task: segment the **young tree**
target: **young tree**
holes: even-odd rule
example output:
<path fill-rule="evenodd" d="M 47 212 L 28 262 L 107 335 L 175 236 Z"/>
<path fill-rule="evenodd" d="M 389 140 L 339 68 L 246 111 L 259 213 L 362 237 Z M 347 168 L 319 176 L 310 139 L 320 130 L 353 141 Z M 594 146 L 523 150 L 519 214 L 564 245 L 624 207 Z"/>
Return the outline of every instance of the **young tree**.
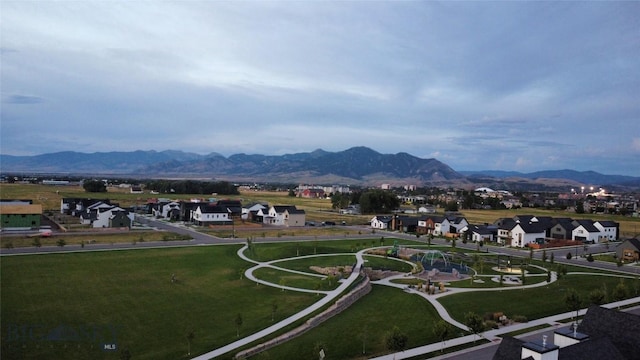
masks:
<path fill-rule="evenodd" d="M 275 314 L 278 309 L 278 304 L 274 301 L 272 304 L 272 322 L 273 322 L 275 318 Z"/>
<path fill-rule="evenodd" d="M 241 314 L 239 313 L 238 313 L 235 319 L 235 323 L 237 328 L 237 337 L 239 337 L 239 333 L 240 327 L 241 327 L 243 323 L 243 319 Z"/>
<path fill-rule="evenodd" d="M 606 292 L 602 289 L 598 288 L 600 289 L 595 289 L 590 292 L 589 295 L 589 300 L 592 304 L 597 305 L 601 305 L 605 303 L 606 303 Z"/>
<path fill-rule="evenodd" d="M 449 324 L 447 323 L 443 320 L 440 320 L 434 324 L 433 331 L 434 335 L 442 342 L 441 352 L 443 352 L 445 339 L 449 336 L 450 330 Z"/>
<path fill-rule="evenodd" d="M 474 345 L 476 340 L 475 337 L 483 332 L 485 328 L 485 324 L 482 318 L 477 314 L 473 312 L 467 312 L 465 315 L 465 326 L 466 324 L 474 335 Z"/>
<path fill-rule="evenodd" d="M 623 280 L 624 279 L 620 279 L 620 282 L 617 284 L 612 293 L 612 299 L 615 301 L 620 301 L 625 299 L 628 295 L 628 290 L 626 285 Z"/>
<path fill-rule="evenodd" d="M 186 337 L 188 344 L 188 351 L 187 355 L 190 355 L 191 344 L 194 338 L 195 338 L 195 334 L 193 331 L 189 331 L 186 336 Z"/>
<path fill-rule="evenodd" d="M 582 305 L 582 301 L 579 295 L 575 289 L 569 288 L 566 293 L 564 299 L 566 305 L 569 310 L 577 312 L 576 313 L 576 321 L 577 323 L 578 316 L 578 312 L 580 308 Z"/>
<path fill-rule="evenodd" d="M 387 334 L 386 341 L 386 345 L 388 350 L 399 352 L 397 351 L 403 351 L 406 347 L 408 340 L 408 336 L 404 333 L 396 326 L 394 326 L 391 331 L 391 332 Z"/>

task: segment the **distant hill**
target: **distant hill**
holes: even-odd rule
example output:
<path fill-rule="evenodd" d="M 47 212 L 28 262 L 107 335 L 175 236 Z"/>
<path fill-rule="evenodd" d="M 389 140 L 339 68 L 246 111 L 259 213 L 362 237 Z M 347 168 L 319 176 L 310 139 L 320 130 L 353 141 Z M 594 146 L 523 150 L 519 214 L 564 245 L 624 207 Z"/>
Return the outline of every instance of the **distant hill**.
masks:
<path fill-rule="evenodd" d="M 107 152 L 84 153 L 69 151 L 30 156 L 22 156 L 0 155 L 0 167 L 3 172 L 67 173 L 127 173 L 135 171 L 150 164 L 172 160 L 181 161 L 189 161 L 202 157 L 202 155 L 171 150 L 159 152 L 155 151 Z"/>
<path fill-rule="evenodd" d="M 117 175 L 144 178 L 154 177 L 193 178 L 203 178 L 235 181 L 332 184 L 376 185 L 387 183 L 397 186 L 411 184 L 422 186 L 447 186 L 471 188 L 475 186 L 487 186 L 503 189 L 521 190 L 540 189 L 564 189 L 582 184 L 602 186 L 616 184 L 620 189 L 640 188 L 640 178 L 616 175 L 605 175 L 591 171 L 558 170 L 527 173 L 500 171 L 469 171 L 457 172 L 447 165 L 435 159 L 422 159 L 406 153 L 382 154 L 366 147 L 354 147 L 343 151 L 330 152 L 320 149 L 310 152 L 280 155 L 236 154 L 226 157 L 216 153 L 205 155 L 172 150 L 162 151 L 107 152 L 85 153 L 68 151 L 32 156 L 0 155 L 0 170 L 4 173 L 53 173 L 105 175 Z"/>
<path fill-rule="evenodd" d="M 607 175 L 592 171 L 578 171 L 566 169 L 563 170 L 552 170 L 540 171 L 529 173 L 525 173 L 510 171 L 489 170 L 477 171 L 460 171 L 460 173 L 470 178 L 489 177 L 500 179 L 519 178 L 537 180 L 550 179 L 571 180 L 581 184 L 591 184 L 600 186 L 611 185 L 632 185 L 640 183 L 640 178 L 636 177 L 619 175 Z"/>
<path fill-rule="evenodd" d="M 382 154 L 365 147 L 355 147 L 341 152 L 328 152 L 320 149 L 309 153 L 300 153 L 277 156 L 236 154 L 229 157 L 217 156 L 181 162 L 174 161 L 154 164 L 142 169 L 142 173 L 151 174 L 165 173 L 169 175 L 188 174 L 209 174 L 219 177 L 242 179 L 260 179 L 280 182 L 341 183 L 397 182 L 412 183 L 429 183 L 456 180 L 465 180 L 463 176 L 436 159 L 423 159 L 405 153 L 391 154 Z"/>

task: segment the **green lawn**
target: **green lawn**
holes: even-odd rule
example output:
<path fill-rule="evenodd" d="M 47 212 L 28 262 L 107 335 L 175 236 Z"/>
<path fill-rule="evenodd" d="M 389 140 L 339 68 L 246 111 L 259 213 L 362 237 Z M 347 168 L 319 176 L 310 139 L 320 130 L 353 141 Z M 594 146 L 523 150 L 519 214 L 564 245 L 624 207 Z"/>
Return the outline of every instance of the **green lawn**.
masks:
<path fill-rule="evenodd" d="M 294 273 L 272 268 L 264 267 L 253 272 L 253 275 L 257 278 L 277 285 L 293 287 L 311 290 L 332 290 L 339 286 L 338 282 L 334 280 L 324 280 L 319 277 L 305 275 Z"/>
<path fill-rule="evenodd" d="M 276 320 L 285 318 L 318 300 L 316 295 L 281 291 L 240 279 L 240 271 L 249 265 L 236 256 L 238 245 L 165 249 L 3 257 L 0 264 L 2 289 L 1 297 L 2 359 L 42 358 L 57 359 L 119 359 L 121 349 L 129 349 L 133 359 L 178 359 L 186 357 L 187 347 L 186 335 L 193 330 L 192 354 L 203 353 L 236 340 L 235 318 L 239 312 L 242 316 L 241 337 L 271 325 L 272 303 L 279 304 Z M 70 337 L 56 336 L 52 339 L 44 338 L 56 328 L 79 332 L 94 329 L 101 335 L 97 338 L 84 338 L 71 341 L 59 341 Z M 111 329 L 116 330 L 115 341 L 119 349 L 113 352 L 101 350 L 103 341 L 112 343 Z M 170 282 L 173 273 L 178 282 Z"/>
<path fill-rule="evenodd" d="M 362 359 L 387 353 L 384 339 L 386 334 L 396 325 L 408 336 L 408 348 L 438 341 L 432 330 L 433 323 L 440 319 L 435 310 L 428 302 L 417 296 L 406 295 L 402 290 L 374 285 L 371 293 L 361 299 L 346 311 L 302 335 L 288 342 L 268 350 L 264 353 L 256 355 L 251 359 L 282 359 L 313 360 L 318 358 L 318 354 L 314 350 L 317 344 L 323 344 L 326 350 L 327 359 Z M 363 338 L 366 355 L 362 356 L 363 344 Z M 453 335 L 458 336 L 459 332 L 455 330 Z"/>
<path fill-rule="evenodd" d="M 331 256 L 317 256 L 309 258 L 294 259 L 277 262 L 272 265 L 284 268 L 294 270 L 318 274 L 310 269 L 311 266 L 326 267 L 343 267 L 348 265 L 352 265 L 356 263 L 356 259 L 355 255 L 335 255 Z"/>
<path fill-rule="evenodd" d="M 607 289 L 610 302 L 613 289 L 621 280 L 615 276 L 567 275 L 560 281 L 544 286 L 525 290 L 483 291 L 457 294 L 441 298 L 440 302 L 444 305 L 452 316 L 459 321 L 464 321 L 464 314 L 471 309 L 480 315 L 487 313 L 503 312 L 506 316 L 523 315 L 531 320 L 569 311 L 564 301 L 564 297 L 568 289 L 572 288 L 576 290 L 583 302 L 584 308 L 589 305 L 589 293 L 595 289 Z M 627 286 L 629 292 L 627 297 L 638 296 L 640 281 L 635 279 L 627 279 L 623 281 Z"/>

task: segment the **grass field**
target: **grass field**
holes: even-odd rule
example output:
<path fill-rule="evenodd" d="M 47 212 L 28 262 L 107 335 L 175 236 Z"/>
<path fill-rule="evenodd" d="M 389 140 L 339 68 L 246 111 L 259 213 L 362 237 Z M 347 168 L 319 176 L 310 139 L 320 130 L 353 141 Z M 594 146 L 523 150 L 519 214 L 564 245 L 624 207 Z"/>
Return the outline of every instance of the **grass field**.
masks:
<path fill-rule="evenodd" d="M 440 319 L 435 310 L 429 303 L 416 296 L 411 296 L 398 289 L 389 288 L 376 285 L 368 295 L 357 302 L 345 312 L 333 318 L 295 339 L 269 350 L 265 353 L 256 355 L 251 359 L 285 359 L 314 360 L 318 358 L 318 354 L 315 350 L 318 344 L 322 344 L 326 351 L 327 359 L 363 359 L 388 352 L 385 345 L 385 336 L 395 325 L 408 336 L 407 348 L 439 341 L 433 333 L 432 324 Z M 366 355 L 363 355 L 363 341 Z M 455 332 L 455 337 L 460 334 Z"/>
<path fill-rule="evenodd" d="M 175 359 L 186 358 L 188 343 L 185 336 L 193 330 L 192 353 L 202 353 L 236 340 L 235 318 L 239 312 L 244 320 L 239 332 L 244 336 L 272 324 L 272 303 L 279 303 L 276 320 L 284 318 L 317 301 L 317 295 L 288 292 L 255 284 L 245 279 L 240 281 L 240 271 L 249 265 L 236 256 L 237 246 L 206 247 L 69 254 L 3 257 L 1 264 L 2 291 L 1 295 L 2 359 L 44 358 L 53 359 L 119 359 L 120 352 L 102 351 L 102 342 L 115 342 L 120 350 L 129 349 L 133 359 Z M 88 329 L 98 329 L 99 339 L 89 338 L 73 339 L 63 336 L 46 337 L 57 329 L 65 329 L 65 333 Z M 116 329 L 115 340 L 110 334 L 110 329 Z M 171 283 L 172 273 L 179 281 Z"/>
<path fill-rule="evenodd" d="M 612 291 L 620 281 L 619 277 L 611 276 L 567 275 L 562 280 L 545 286 L 524 290 L 507 290 L 500 292 L 487 292 L 479 291 L 472 294 L 459 294 L 443 297 L 440 301 L 447 309 L 452 316 L 459 321 L 464 321 L 464 315 L 470 309 L 479 314 L 502 312 L 509 317 L 516 315 L 525 315 L 529 320 L 569 311 L 563 299 L 568 289 L 572 288 L 577 291 L 585 306 L 589 305 L 589 293 L 596 289 L 607 289 L 610 300 Z M 628 297 L 638 296 L 640 292 L 640 280 L 634 279 L 623 280 L 628 289 Z"/>

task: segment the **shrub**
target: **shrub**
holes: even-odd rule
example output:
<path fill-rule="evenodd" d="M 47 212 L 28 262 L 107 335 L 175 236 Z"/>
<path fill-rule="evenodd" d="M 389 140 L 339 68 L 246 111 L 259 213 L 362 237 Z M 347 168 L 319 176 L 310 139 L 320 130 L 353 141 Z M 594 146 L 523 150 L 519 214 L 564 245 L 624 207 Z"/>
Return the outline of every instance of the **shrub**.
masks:
<path fill-rule="evenodd" d="M 528 322 L 528 320 L 526 316 L 520 315 L 513 315 L 512 318 L 513 321 L 516 322 L 520 323 L 524 323 Z"/>
<path fill-rule="evenodd" d="M 492 320 L 487 320 L 483 323 L 485 323 L 485 329 L 497 329 L 499 328 L 499 324 L 496 321 Z"/>
<path fill-rule="evenodd" d="M 588 254 L 587 257 L 587 261 L 589 262 L 593 262 L 594 260 L 593 256 L 591 255 L 593 254 Z"/>

